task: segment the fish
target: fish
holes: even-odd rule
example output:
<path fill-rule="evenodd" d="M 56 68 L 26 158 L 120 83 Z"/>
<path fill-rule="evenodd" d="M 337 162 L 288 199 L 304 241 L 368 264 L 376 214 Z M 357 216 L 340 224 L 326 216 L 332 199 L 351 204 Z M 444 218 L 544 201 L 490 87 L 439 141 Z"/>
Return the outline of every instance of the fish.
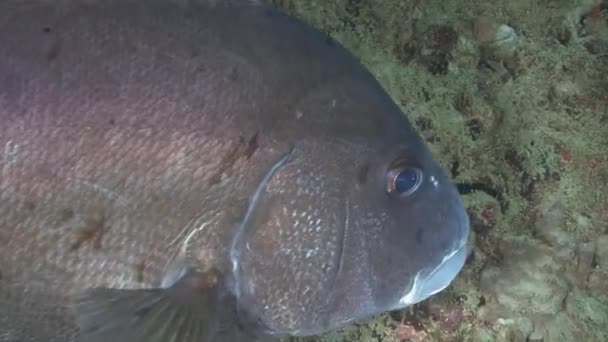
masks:
<path fill-rule="evenodd" d="M 0 295 L 0 341 L 66 342 L 127 341 L 211 341 L 274 340 L 287 336 L 314 336 L 418 303 L 448 287 L 464 266 L 470 224 L 458 191 L 403 112 L 368 69 L 342 45 L 328 35 L 262 1 L 160 0 L 5 0 L 0 3 Z"/>

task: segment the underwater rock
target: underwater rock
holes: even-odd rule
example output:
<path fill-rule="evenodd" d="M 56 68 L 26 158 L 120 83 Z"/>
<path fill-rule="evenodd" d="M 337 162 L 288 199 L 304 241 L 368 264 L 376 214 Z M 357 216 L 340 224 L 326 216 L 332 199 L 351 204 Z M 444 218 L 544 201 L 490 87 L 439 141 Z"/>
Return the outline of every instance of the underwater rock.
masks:
<path fill-rule="evenodd" d="M 600 3 L 593 6 L 589 12 L 583 17 L 582 24 L 585 33 L 589 35 L 589 39 L 584 42 L 584 46 L 590 53 L 598 55 L 608 53 L 608 4 L 602 4 Z"/>
<path fill-rule="evenodd" d="M 485 45 L 491 44 L 494 41 L 498 25 L 493 18 L 486 16 L 479 16 L 473 24 L 473 32 L 475 37 L 480 44 Z"/>
<path fill-rule="evenodd" d="M 526 337 L 530 335 L 532 331 L 532 324 L 530 320 L 523 318 L 512 319 L 512 318 L 507 319 L 499 318 L 488 328 L 491 328 L 492 332 L 491 336 L 486 336 L 487 332 L 484 328 L 477 331 L 478 336 L 470 341 L 473 342 L 483 341 L 492 342 L 525 342 L 527 341 Z"/>
<path fill-rule="evenodd" d="M 604 297 L 608 296 L 608 270 L 600 269 L 595 269 L 589 276 L 588 283 L 588 287 L 592 295 L 597 296 L 604 296 Z"/>
<path fill-rule="evenodd" d="M 547 341 L 608 341 L 608 331 L 606 328 L 608 325 L 608 313 L 604 308 L 605 304 L 595 296 L 589 295 L 584 292 L 574 289 L 567 297 L 564 302 L 564 310 L 553 319 L 550 326 L 547 326 Z"/>
<path fill-rule="evenodd" d="M 512 59 L 515 55 L 519 42 L 519 38 L 514 29 L 506 24 L 499 24 L 489 17 L 485 16 L 481 16 L 474 22 L 474 34 L 485 53 L 489 53 L 494 59 L 506 61 Z"/>
<path fill-rule="evenodd" d="M 497 329 L 496 342 L 526 342 L 526 339 L 524 333 L 518 329 L 515 323 L 510 324 L 512 325 L 507 325 Z"/>
<path fill-rule="evenodd" d="M 581 84 L 584 80 L 580 74 L 576 75 L 564 64 L 560 64 L 553 68 L 557 79 L 550 86 L 548 95 L 550 100 L 553 102 L 570 102 L 578 97 L 584 95 L 584 90 Z"/>
<path fill-rule="evenodd" d="M 595 254 L 594 254 L 589 267 L 590 269 L 590 273 L 588 277 L 588 287 L 592 294 L 596 296 L 603 296 L 608 297 L 608 235 L 603 235 L 595 240 Z"/>
<path fill-rule="evenodd" d="M 512 57 L 515 53 L 516 49 L 518 45 L 519 39 L 513 28 L 507 25 L 503 24 L 498 27 L 496 31 L 495 38 L 491 45 L 497 56 L 502 57 L 501 59 L 506 59 Z"/>
<path fill-rule="evenodd" d="M 597 268 L 603 269 L 608 271 L 608 233 L 607 235 L 603 235 L 596 239 L 596 246 L 595 263 L 597 264 Z"/>
<path fill-rule="evenodd" d="M 422 35 L 422 39 L 419 54 L 419 61 L 426 67 L 428 71 L 435 75 L 442 75 L 448 73 L 449 61 L 451 58 L 451 52 L 457 44 L 458 38 L 457 32 L 450 26 L 442 25 L 444 26 L 434 26 Z"/>
<path fill-rule="evenodd" d="M 396 46 L 395 49 L 397 56 L 402 63 L 407 64 L 413 60 L 424 66 L 428 71 L 434 75 L 444 75 L 448 72 L 450 62 L 452 59 L 452 53 L 458 42 L 458 34 L 454 28 L 446 25 L 433 25 L 423 32 L 415 31 L 409 40 L 401 39 Z"/>
<path fill-rule="evenodd" d="M 544 340 L 544 331 L 536 327 L 535 328 L 533 332 L 532 332 L 528 338 L 528 342 L 543 342 Z"/>
<path fill-rule="evenodd" d="M 559 201 L 550 203 L 550 199 L 547 199 L 547 203 L 541 203 L 538 212 L 534 226 L 534 233 L 538 238 L 552 247 L 559 247 L 567 249 L 570 252 L 574 252 L 575 246 L 574 238 L 566 229 L 567 207 Z"/>
<path fill-rule="evenodd" d="M 561 310 L 562 303 L 568 292 L 569 286 L 563 275 L 564 267 L 560 257 L 553 249 L 541 243 L 540 241 L 525 237 L 513 237 L 504 239 L 499 245 L 499 249 L 503 258 L 500 267 L 488 267 L 481 273 L 481 289 L 483 293 L 492 298 L 510 312 L 525 313 L 538 316 L 552 316 Z"/>
<path fill-rule="evenodd" d="M 595 247 L 595 243 L 581 243 L 577 248 L 577 275 L 576 279 L 579 280 L 576 282 L 580 285 L 586 286 L 590 276 L 594 270 Z"/>
<path fill-rule="evenodd" d="M 608 53 L 608 3 L 598 2 L 589 2 L 578 7 L 567 15 L 557 30 L 555 35 L 560 42 L 565 45 L 569 44 L 573 42 L 580 43 L 591 53 L 597 55 L 603 55 Z"/>

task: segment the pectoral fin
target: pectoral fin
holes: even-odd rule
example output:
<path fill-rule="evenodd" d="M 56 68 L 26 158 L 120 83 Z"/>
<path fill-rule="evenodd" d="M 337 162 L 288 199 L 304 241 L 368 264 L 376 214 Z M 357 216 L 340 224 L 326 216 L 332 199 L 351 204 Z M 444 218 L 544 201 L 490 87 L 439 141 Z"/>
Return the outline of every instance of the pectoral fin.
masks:
<path fill-rule="evenodd" d="M 212 341 L 219 327 L 219 317 L 218 308 L 220 292 L 217 274 L 205 274 L 194 272 L 187 272 L 172 286 L 166 289 L 125 290 L 101 288 L 88 290 L 77 302 L 75 306 L 82 342 L 205 342 Z"/>

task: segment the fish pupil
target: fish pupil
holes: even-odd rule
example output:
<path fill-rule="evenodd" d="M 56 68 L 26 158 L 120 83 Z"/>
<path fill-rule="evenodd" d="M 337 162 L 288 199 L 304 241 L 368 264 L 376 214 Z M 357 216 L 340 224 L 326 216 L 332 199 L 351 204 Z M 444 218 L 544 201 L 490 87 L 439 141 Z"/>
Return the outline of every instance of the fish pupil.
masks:
<path fill-rule="evenodd" d="M 398 173 L 394 180 L 394 185 L 395 191 L 401 194 L 407 194 L 411 193 L 416 190 L 419 185 L 421 176 L 419 171 L 415 169 L 411 168 L 405 168 Z"/>

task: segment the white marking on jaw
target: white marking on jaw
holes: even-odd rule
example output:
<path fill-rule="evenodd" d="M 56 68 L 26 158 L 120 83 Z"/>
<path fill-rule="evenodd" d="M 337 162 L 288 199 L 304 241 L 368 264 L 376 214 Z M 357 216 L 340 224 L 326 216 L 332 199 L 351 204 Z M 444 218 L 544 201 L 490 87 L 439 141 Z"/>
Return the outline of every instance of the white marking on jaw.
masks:
<path fill-rule="evenodd" d="M 447 284 L 443 287 L 438 289 L 434 292 L 428 295 L 424 298 L 419 298 L 419 294 L 417 293 L 421 285 L 420 282 L 420 272 L 418 272 L 415 277 L 412 287 L 408 293 L 401 298 L 398 302 L 398 307 L 394 309 L 415 304 L 420 301 L 433 295 L 445 289 L 449 284 Z M 442 268 L 444 264 L 457 254 L 461 249 L 463 247 L 456 249 L 442 259 L 442 262 L 429 273 L 425 278 L 426 279 L 432 277 L 438 270 Z"/>
<path fill-rule="evenodd" d="M 428 274 L 426 278 L 430 278 L 431 277 L 439 270 L 443 267 L 445 263 L 446 263 L 460 251 L 460 247 L 443 258 L 441 263 L 431 272 Z M 449 284 L 450 283 L 446 283 L 443 287 L 439 288 L 435 291 L 429 294 L 428 294 L 427 298 L 445 289 Z"/>
<path fill-rule="evenodd" d="M 437 268 L 437 269 L 443 265 L 447 260 L 451 259 L 454 255 L 458 253 L 464 245 L 454 250 L 449 254 L 443 258 L 442 263 Z"/>
<path fill-rule="evenodd" d="M 429 181 L 435 188 L 439 186 L 439 181 L 434 177 L 436 176 L 430 176 L 429 179 Z"/>
<path fill-rule="evenodd" d="M 399 309 L 407 306 L 412 305 L 418 302 L 417 293 L 419 286 L 420 288 L 419 280 L 420 276 L 420 272 L 418 273 L 417 273 L 414 279 L 413 284 L 409 292 L 402 297 L 398 302 L 395 308 L 393 309 Z"/>

